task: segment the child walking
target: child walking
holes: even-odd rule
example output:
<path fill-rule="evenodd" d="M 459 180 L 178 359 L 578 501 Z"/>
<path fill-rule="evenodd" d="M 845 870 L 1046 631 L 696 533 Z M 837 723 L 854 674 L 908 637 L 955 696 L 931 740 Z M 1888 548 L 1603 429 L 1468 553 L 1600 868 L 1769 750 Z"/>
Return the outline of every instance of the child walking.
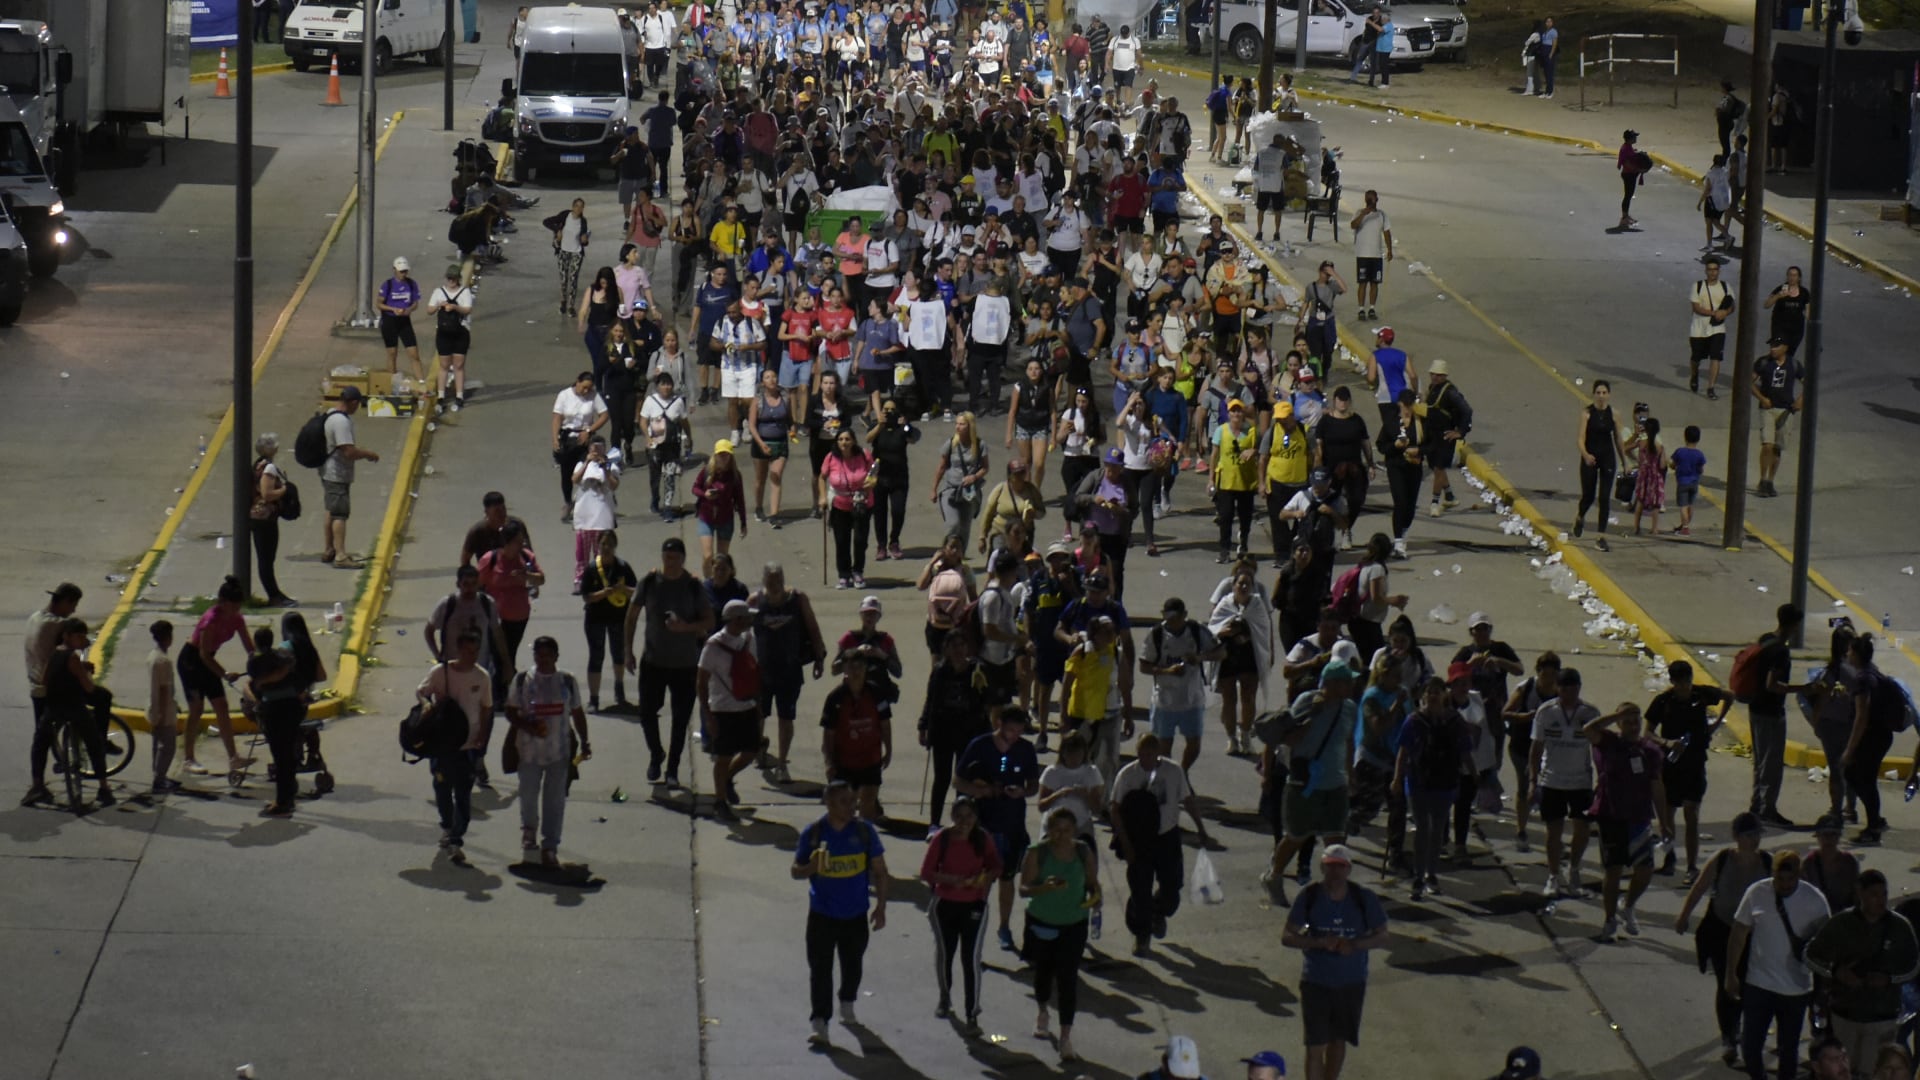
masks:
<path fill-rule="evenodd" d="M 1689 536 L 1693 507 L 1706 463 L 1706 457 L 1699 447 L 1702 435 L 1701 430 L 1697 425 L 1689 425 L 1683 431 L 1685 445 L 1671 454 L 1671 464 L 1674 472 L 1675 504 L 1680 514 L 1680 522 L 1674 531 L 1677 535 Z"/>
<path fill-rule="evenodd" d="M 1649 532 L 1657 534 L 1659 530 L 1659 518 L 1664 506 L 1668 460 L 1660 435 L 1661 425 L 1657 418 L 1648 417 L 1638 438 L 1636 451 L 1638 472 L 1635 489 L 1634 533 L 1640 535 L 1643 514 L 1650 514 Z"/>

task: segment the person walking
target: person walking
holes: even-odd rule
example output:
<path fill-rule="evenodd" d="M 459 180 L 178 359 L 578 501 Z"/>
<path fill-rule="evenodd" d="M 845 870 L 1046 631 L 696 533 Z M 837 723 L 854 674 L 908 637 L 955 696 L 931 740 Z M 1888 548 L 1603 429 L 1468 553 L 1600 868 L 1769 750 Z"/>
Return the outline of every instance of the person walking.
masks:
<path fill-rule="evenodd" d="M 1785 339 L 1787 357 L 1794 357 L 1804 338 L 1807 323 L 1815 300 L 1809 288 L 1802 284 L 1802 272 L 1799 266 L 1790 266 L 1786 272 L 1785 281 L 1773 289 L 1764 302 L 1765 309 L 1769 311 L 1770 336 Z"/>
<path fill-rule="evenodd" d="M 668 537 L 661 545 L 660 566 L 643 577 L 627 610 L 622 643 L 628 672 L 638 672 L 641 723 L 649 751 L 648 783 L 659 783 L 664 776 L 668 788 L 679 786 L 678 769 L 696 699 L 696 671 L 703 642 L 715 626 L 715 616 L 700 579 L 686 571 L 686 546 L 679 537 Z M 671 694 L 670 748 L 662 745 L 659 728 L 659 713 Z M 645 630 L 636 634 L 644 615 Z"/>
<path fill-rule="evenodd" d="M 1735 308 L 1735 299 L 1729 286 L 1720 281 L 1723 259 L 1715 254 L 1706 257 L 1703 278 L 1691 285 L 1689 302 L 1691 314 L 1689 333 L 1689 351 L 1690 391 L 1699 392 L 1699 369 L 1702 361 L 1708 361 L 1707 398 L 1717 400 L 1717 380 L 1724 354 L 1727 332 L 1726 323 Z"/>
<path fill-rule="evenodd" d="M 1425 419 L 1417 414 L 1418 394 L 1413 388 L 1405 388 L 1398 392 L 1394 419 L 1383 424 L 1375 442 L 1377 458 L 1386 474 L 1392 500 L 1391 523 L 1392 534 L 1391 553 L 1395 559 L 1409 558 L 1406 536 L 1417 515 L 1422 459 L 1422 448 L 1428 441 Z"/>
<path fill-rule="evenodd" d="M 763 745 L 762 677 L 759 647 L 755 639 L 753 609 L 746 600 L 728 600 L 721 611 L 722 625 L 706 640 L 699 659 L 696 679 L 705 745 L 713 760 L 714 819 L 727 823 L 738 820 L 733 807 L 742 801 L 733 780 L 752 764 Z"/>
<path fill-rule="evenodd" d="M 1002 869 L 992 837 L 981 829 L 972 799 L 962 795 L 954 801 L 952 825 L 930 836 L 919 876 L 933 894 L 927 911 L 933 934 L 939 1000 L 934 1016 L 944 1020 L 952 1017 L 952 966 L 956 951 L 961 955 L 964 1033 L 970 1037 L 979 1034 L 980 988 L 984 973 L 982 959 L 987 898 Z"/>
<path fill-rule="evenodd" d="M 1661 831 L 1670 843 L 1660 873 L 1672 874 L 1677 860 L 1672 844 L 1676 834 L 1674 819 L 1676 809 L 1683 818 L 1687 868 L 1683 884 L 1691 886 L 1699 875 L 1699 809 L 1707 789 L 1707 757 L 1714 730 L 1724 721 L 1735 700 L 1732 694 L 1722 688 L 1696 685 L 1692 664 L 1680 660 L 1668 665 L 1669 688 L 1656 696 L 1646 709 L 1645 718 L 1649 730 L 1669 746 L 1660 776 L 1667 804 L 1662 814 Z M 1710 720 L 1708 711 L 1717 703 L 1720 715 Z"/>
<path fill-rule="evenodd" d="M 638 420 L 645 443 L 649 485 L 650 510 L 668 524 L 678 520 L 677 503 L 677 483 L 685 455 L 693 440 L 689 405 L 674 376 L 662 370 L 653 376 L 653 389 L 640 406 Z M 668 331 L 668 338 L 674 337 L 674 331 Z"/>
<path fill-rule="evenodd" d="M 1412 870 L 1412 899 L 1418 903 L 1427 893 L 1440 894 L 1437 863 L 1446 841 L 1447 819 L 1459 788 L 1461 773 L 1472 769 L 1470 734 L 1459 711 L 1450 703 L 1447 682 L 1432 676 L 1414 690 L 1419 707 L 1404 720 L 1399 733 L 1393 787 L 1403 792 L 1414 821 L 1415 843 Z"/>
<path fill-rule="evenodd" d="M 1759 848 L 1764 828 L 1756 815 L 1742 811 L 1730 823 L 1734 844 L 1716 853 L 1693 884 L 1674 923 L 1677 934 L 1688 934 L 1691 914 L 1705 899 L 1707 908 L 1694 935 L 1696 956 L 1702 971 L 1711 968 L 1715 983 L 1715 1014 L 1722 1045 L 1721 1061 L 1732 1068 L 1739 1062 L 1742 1006 L 1737 990 L 1738 958 L 1728 957 L 1729 938 L 1740 902 L 1751 885 L 1771 878 L 1773 857 Z"/>
<path fill-rule="evenodd" d="M 1351 880 L 1352 856 L 1344 844 L 1332 843 L 1321 853 L 1321 880 L 1304 888 L 1288 913 L 1281 943 L 1303 952 L 1300 992 L 1308 1080 L 1339 1080 L 1349 1046 L 1358 1046 L 1369 970 L 1368 953 L 1387 944 L 1392 928 L 1376 894 Z"/>
<path fill-rule="evenodd" d="M 1354 238 L 1356 262 L 1357 309 L 1356 318 L 1362 320 L 1378 320 L 1377 304 L 1380 285 L 1384 278 L 1384 264 L 1393 260 L 1393 237 L 1388 216 L 1379 207 L 1379 193 L 1369 188 L 1365 193 L 1363 206 L 1350 223 Z M 1386 58 L 1382 57 L 1380 63 L 1383 74 L 1387 66 Z"/>
<path fill-rule="evenodd" d="M 1034 746 L 1024 738 L 1030 715 L 1017 707 L 1002 709 L 991 733 L 974 738 L 961 754 L 956 769 L 956 789 L 974 798 L 981 824 L 994 837 L 1003 870 L 997 895 L 998 941 L 1003 951 L 1015 950 L 1010 925 L 1016 878 L 1031 840 L 1026 828 L 1026 801 L 1037 794 L 1040 771 Z"/>
<path fill-rule="evenodd" d="M 1185 771 L 1162 756 L 1164 745 L 1150 732 L 1136 743 L 1136 759 L 1121 769 L 1111 785 L 1109 817 L 1115 824 L 1115 847 L 1125 861 L 1129 895 L 1125 921 L 1134 938 L 1134 955 L 1143 956 L 1150 952 L 1152 940 L 1166 937 L 1169 919 L 1178 911 L 1184 875 L 1180 815 L 1184 809 L 1192 820 L 1202 850 L 1208 845 L 1207 831 Z"/>
<path fill-rule="evenodd" d="M 1287 711 L 1295 723 L 1281 741 L 1290 750 L 1284 792 L 1280 795 L 1282 820 L 1268 868 L 1260 878 L 1276 906 L 1288 906 L 1283 880 L 1286 866 L 1303 847 L 1319 838 L 1335 846 L 1345 841 L 1349 820 L 1349 772 L 1360 714 L 1355 669 L 1341 659 L 1332 659 L 1319 669 L 1318 688 L 1304 691 L 1294 698 Z"/>
<path fill-rule="evenodd" d="M 479 662 L 484 642 L 480 630 L 466 626 L 454 635 L 453 657 L 436 663 L 416 689 L 416 697 L 425 710 L 449 701 L 459 706 L 468 721 L 468 737 L 457 750 L 430 759 L 434 795 L 441 827 L 440 848 L 455 865 L 466 865 L 463 843 L 471 821 L 471 795 L 475 780 L 473 752 L 484 748 L 488 742 L 494 708 L 493 681 Z"/>
<path fill-rule="evenodd" d="M 843 650 L 835 666 L 844 681 L 827 696 L 820 722 L 825 773 L 829 779 L 847 781 L 853 788 L 863 819 L 876 823 L 883 819 L 878 794 L 885 769 L 890 765 L 894 750 L 890 707 L 869 663 L 852 662 L 848 650 Z"/>
<path fill-rule="evenodd" d="M 970 534 L 972 521 L 978 510 L 989 470 L 989 457 L 984 441 L 979 437 L 975 415 L 966 411 L 956 418 L 953 435 L 942 451 L 939 465 L 934 476 L 931 500 L 939 510 L 947 533 L 957 532 L 964 537 Z"/>
<path fill-rule="evenodd" d="M 875 484 L 871 492 L 874 521 L 873 535 L 876 560 L 904 559 L 900 544 L 910 493 L 910 469 L 909 448 L 921 439 L 921 431 L 901 411 L 896 401 L 888 400 L 879 408 L 879 423 L 869 434 L 870 451 L 873 457 Z"/>
<path fill-rule="evenodd" d="M 1748 648 L 1757 648 L 1751 661 L 1758 674 L 1758 685 L 1741 699 L 1747 707 L 1751 737 L 1753 785 L 1749 808 L 1765 824 L 1784 829 L 1795 828 L 1794 823 L 1779 812 L 1778 803 L 1783 780 L 1787 695 L 1804 692 L 1809 686 L 1791 683 L 1792 658 L 1791 643 L 1805 617 L 1799 608 L 1789 602 L 1776 608 L 1776 627 Z"/>
<path fill-rule="evenodd" d="M 1236 399 L 1229 403 L 1227 421 L 1217 427 L 1212 438 L 1213 458 L 1208 476 L 1219 532 L 1219 546 L 1215 560 L 1219 565 L 1247 553 L 1252 525 L 1254 496 L 1259 484 L 1260 465 L 1257 459 L 1257 447 L 1260 435 L 1243 402 Z M 1233 526 L 1238 517 L 1238 545 L 1233 545 Z M 1150 513 L 1145 495 L 1138 505 Z"/>
<path fill-rule="evenodd" d="M 463 272 L 459 263 L 446 266 L 443 283 L 429 296 L 426 310 L 435 316 L 435 350 L 442 362 L 438 395 L 441 406 L 447 411 L 458 412 L 467 404 L 466 365 L 471 345 L 471 317 L 477 298 L 471 286 L 463 281 Z"/>
<path fill-rule="evenodd" d="M 1768 342 L 1769 353 L 1756 364 L 1750 392 L 1757 401 L 1754 409 L 1760 444 L 1760 478 L 1756 493 L 1764 498 L 1778 496 L 1774 480 L 1788 445 L 1794 440 L 1797 419 L 1804 404 L 1805 369 L 1788 352 L 1786 339 L 1776 336 Z"/>
<path fill-rule="evenodd" d="M 545 583 L 545 575 L 523 532 L 510 528 L 503 533 L 501 547 L 483 554 L 476 564 L 478 586 L 494 600 L 501 624 L 503 649 L 494 671 L 496 700 L 504 702 L 507 695 L 508 681 L 517 669 L 517 652 L 531 617 L 533 592 Z"/>
<path fill-rule="evenodd" d="M 1844 1044 L 1851 1060 L 1871 1062 L 1881 1046 L 1898 1040 L 1904 986 L 1920 974 L 1920 942 L 1912 925 L 1901 915 L 1888 909 L 1888 880 L 1880 870 L 1867 870 L 1859 877 L 1857 906 L 1837 912 L 1811 936 L 1804 949 L 1807 968 L 1824 980 L 1829 997 L 1825 1007 L 1834 1037 Z"/>
<path fill-rule="evenodd" d="M 878 481 L 872 455 L 860 448 L 857 435 L 851 426 L 841 428 L 835 440 L 835 451 L 827 457 L 820 471 L 824 493 L 818 508 L 826 512 L 835 543 L 835 564 L 838 574 L 837 588 L 865 588 L 864 572 L 874 489 Z"/>
<path fill-rule="evenodd" d="M 1427 436 L 1430 441 L 1422 446 L 1422 455 L 1432 473 L 1432 485 L 1429 515 L 1439 517 L 1443 508 L 1452 509 L 1456 503 L 1448 471 L 1454 466 L 1458 446 L 1472 428 L 1473 411 L 1460 388 L 1451 381 L 1449 364 L 1443 358 L 1430 362 L 1428 370 L 1428 387 L 1425 394 Z"/>
<path fill-rule="evenodd" d="M 1904 724 L 1909 707 L 1904 690 L 1874 666 L 1874 637 L 1870 634 L 1856 636 L 1849 645 L 1849 666 L 1855 674 L 1854 719 L 1840 760 L 1849 792 L 1857 793 L 1865 814 L 1865 826 L 1855 838 L 1856 844 L 1877 845 L 1889 824 L 1882 814 L 1878 782 L 1884 761 L 1900 724 Z"/>
<path fill-rule="evenodd" d="M 616 495 L 621 479 L 621 467 L 610 455 L 606 439 L 596 434 L 588 443 L 586 456 L 573 467 L 574 498 L 572 522 L 575 536 L 572 590 L 576 595 L 580 592 L 582 575 L 587 564 L 598 549 L 600 536 L 614 529 L 617 522 Z"/>
<path fill-rule="evenodd" d="M 580 274 L 591 235 L 584 199 L 575 198 L 567 211 L 554 215 L 542 223 L 550 229 L 559 280 L 559 312 L 562 317 L 575 315 L 578 306 Z M 623 203 L 623 217 L 628 215 Z"/>
<path fill-rule="evenodd" d="M 579 373 L 569 386 L 558 392 L 550 416 L 550 440 L 553 460 L 559 471 L 563 506 L 562 522 L 572 523 L 574 514 L 573 500 L 575 477 L 579 465 L 588 457 L 590 441 L 610 420 L 606 401 L 598 394 L 594 372 L 587 370 Z"/>
<path fill-rule="evenodd" d="M 1207 697 L 1204 664 L 1221 660 L 1226 651 L 1210 629 L 1189 618 L 1185 600 L 1172 595 L 1162 603 L 1162 620 L 1149 631 L 1138 660 L 1140 672 L 1154 679 L 1149 712 L 1151 728 L 1163 746 L 1171 747 L 1176 733 L 1184 738 L 1180 765 L 1189 774 L 1201 750 Z M 1241 718 L 1252 714 L 1252 701 L 1248 700 L 1244 709 L 1237 711 L 1223 704 L 1222 721 L 1228 732 L 1228 753 L 1237 756 L 1250 750 L 1250 723 L 1243 733 Z M 1234 679 L 1230 674 L 1223 684 Z"/>
<path fill-rule="evenodd" d="M 939 657 L 930 674 L 917 727 L 919 744 L 927 749 L 931 757 L 931 793 L 928 805 L 930 838 L 945 818 L 946 795 L 952 785 L 956 760 L 978 736 L 990 733 L 993 724 L 981 691 L 985 678 L 966 631 L 947 630 Z"/>
<path fill-rule="evenodd" d="M 1598 939 L 1610 943 L 1622 926 L 1630 936 L 1639 936 L 1637 904 L 1651 882 L 1656 836 L 1653 823 L 1670 817 L 1669 803 L 1661 775 L 1667 748 L 1646 735 L 1639 707 L 1628 702 L 1615 712 L 1588 722 L 1583 730 L 1593 749 L 1598 781 L 1590 813 L 1599 823 L 1603 876 L 1602 892 L 1604 920 Z M 1623 906 L 1620 893 L 1621 876 L 1631 873 Z"/>
<path fill-rule="evenodd" d="M 1049 1038 L 1050 1005 L 1058 1004 L 1059 1028 L 1055 1045 L 1063 1066 L 1081 1060 L 1070 1039 L 1077 1014 L 1079 967 L 1087 943 L 1089 913 L 1103 902 L 1093 852 L 1079 840 L 1076 817 L 1071 809 L 1060 807 L 1045 818 L 1045 843 L 1024 852 L 1020 873 L 1020 894 L 1028 899 L 1022 953 L 1033 966 L 1035 995 L 1038 1002 L 1034 1033 L 1036 1039 Z"/>
<path fill-rule="evenodd" d="M 696 531 L 701 549 L 702 575 L 711 576 L 715 554 L 729 554 L 737 519 L 739 536 L 744 539 L 748 532 L 747 509 L 744 480 L 735 460 L 735 444 L 729 439 L 723 438 L 715 441 L 706 465 L 696 474 L 690 489 L 695 503 Z"/>
<path fill-rule="evenodd" d="M 558 668 L 559 646 L 554 638 L 542 635 L 532 643 L 533 668 L 516 676 L 507 701 L 507 718 L 512 728 L 518 766 L 522 862 L 556 870 L 562 866 L 557 852 L 561 841 L 571 768 L 592 756 L 586 713 L 575 676 Z M 569 737 L 569 719 L 577 745 Z"/>
<path fill-rule="evenodd" d="M 771 783 L 783 785 L 792 782 L 788 770 L 790 749 L 795 733 L 799 697 L 807 679 L 806 666 L 810 659 L 814 680 L 824 676 L 827 653 L 809 596 L 788 588 L 783 565 L 770 561 L 763 568 L 761 588 L 748 599 L 754 617 L 754 639 L 759 652 L 761 687 L 759 705 L 762 714 L 777 717 L 777 756 L 769 758 L 761 748 L 761 763 Z"/>
<path fill-rule="evenodd" d="M 809 1043 L 822 1048 L 831 1044 L 829 1027 L 835 999 L 833 972 L 836 958 L 841 972 L 838 996 L 840 1020 L 849 1027 L 859 1026 L 856 1008 L 870 933 L 885 929 L 889 882 L 882 841 L 874 824 L 854 818 L 855 794 L 846 780 L 831 779 L 824 790 L 825 815 L 800 831 L 790 872 L 792 878 L 809 882 L 809 909 L 805 937 L 811 1002 Z"/>
<path fill-rule="evenodd" d="M 588 710 L 596 713 L 600 708 L 600 693 L 604 663 L 610 651 L 614 675 L 614 708 L 624 710 L 630 707 L 625 688 L 625 658 L 623 636 L 625 610 L 632 600 L 638 581 L 632 567 L 618 556 L 618 534 L 609 528 L 598 535 L 595 551 L 583 569 L 578 588 L 584 611 L 584 626 L 588 647 Z"/>
<path fill-rule="evenodd" d="M 1821 892 L 1801 880 L 1802 860 L 1798 853 L 1788 850 L 1775 853 L 1770 878 L 1752 884 L 1738 902 L 1727 945 L 1728 971 L 1723 981 L 1726 992 L 1741 1001 L 1743 1027 L 1741 1053 L 1750 1080 L 1767 1080 L 1765 1042 L 1769 1026 L 1776 1031 L 1777 1080 L 1791 1080 L 1798 1075 L 1800 1033 L 1816 985 L 1805 959 L 1806 947 L 1831 910 Z"/>
<path fill-rule="evenodd" d="M 1583 895 L 1579 867 L 1589 840 L 1594 781 L 1592 748 L 1585 733 L 1590 723 L 1601 718 L 1598 710 L 1581 699 L 1582 677 L 1578 670 L 1570 667 L 1561 669 L 1556 680 L 1557 696 L 1539 707 L 1532 717 L 1532 742 L 1527 792 L 1538 807 L 1547 831 L 1546 850 L 1549 874 L 1544 893 L 1550 899 L 1565 895 Z M 1571 849 L 1563 849 L 1563 830 L 1568 817 L 1573 819 Z M 1563 853 L 1567 855 L 1565 875 L 1561 871 Z"/>
<path fill-rule="evenodd" d="M 1610 381 L 1597 378 L 1593 383 L 1591 404 L 1583 409 L 1578 427 L 1576 444 L 1580 455 L 1580 497 L 1576 517 L 1570 534 L 1577 538 L 1585 532 L 1587 512 L 1598 503 L 1596 547 L 1603 552 L 1610 550 L 1606 535 L 1610 520 L 1613 489 L 1619 461 L 1627 456 L 1624 440 L 1610 404 Z"/>

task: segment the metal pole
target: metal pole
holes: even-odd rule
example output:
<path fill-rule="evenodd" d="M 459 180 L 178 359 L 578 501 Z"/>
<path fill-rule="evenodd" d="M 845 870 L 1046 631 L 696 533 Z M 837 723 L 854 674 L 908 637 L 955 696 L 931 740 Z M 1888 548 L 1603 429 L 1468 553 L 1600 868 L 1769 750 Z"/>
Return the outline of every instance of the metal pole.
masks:
<path fill-rule="evenodd" d="M 1822 361 L 1825 272 L 1827 265 L 1827 238 L 1834 113 L 1833 102 L 1838 30 L 1842 12 L 1832 10 L 1840 5 L 1829 3 L 1816 115 L 1815 178 L 1815 204 L 1812 246 L 1811 290 L 1815 301 L 1808 320 L 1803 382 L 1803 411 L 1795 494 L 1791 580 L 1791 603 L 1804 612 L 1807 608 L 1817 433 L 1819 375 Z M 1795 648 L 1803 645 L 1803 631 L 1796 631 Z"/>
<path fill-rule="evenodd" d="M 1751 394 L 1755 344 L 1761 309 L 1762 246 L 1765 234 L 1766 154 L 1766 124 L 1751 125 L 1747 169 L 1746 204 L 1743 217 L 1742 256 L 1734 370 L 1730 387 L 1731 409 L 1727 457 L 1726 505 L 1722 541 L 1727 550 L 1739 550 L 1743 544 L 1753 400 Z M 1762 101 L 1772 81 L 1772 39 L 1776 0 L 1756 0 L 1752 43 L 1751 100 Z"/>
<path fill-rule="evenodd" d="M 1307 70 L 1307 47 L 1309 22 L 1312 0 L 1301 0 L 1297 3 L 1296 26 L 1296 34 L 1294 46 L 1294 70 L 1297 75 Z"/>
<path fill-rule="evenodd" d="M 253 308 L 252 197 L 253 168 L 252 149 L 253 112 L 252 87 L 254 12 L 251 3 L 238 4 L 238 69 L 236 73 L 236 148 L 233 335 L 232 340 L 232 394 L 233 428 L 230 452 L 232 475 L 231 573 L 240 583 L 243 595 L 250 595 L 251 576 L 250 515 L 254 485 L 252 469 L 253 422 L 252 377 Z"/>
<path fill-rule="evenodd" d="M 1220 85 L 1221 57 L 1221 44 L 1220 40 L 1222 0 L 1213 0 L 1211 5 L 1212 71 L 1210 90 Z"/>
<path fill-rule="evenodd" d="M 443 130 L 450 132 L 454 130 L 454 56 L 453 43 L 455 27 L 454 5 L 457 0 L 447 0 L 444 6 L 444 25 L 442 63 L 444 79 L 443 96 Z"/>
<path fill-rule="evenodd" d="M 1277 0 L 1265 0 L 1263 11 L 1262 49 L 1258 85 L 1258 103 L 1260 111 L 1265 111 L 1274 101 L 1274 75 L 1276 44 Z M 1300 11 L 1295 22 L 1304 22 L 1306 12 Z"/>
<path fill-rule="evenodd" d="M 375 78 L 378 4 L 369 0 L 363 7 L 364 17 L 362 39 L 360 109 L 360 139 L 357 187 L 356 299 L 349 325 L 360 329 L 378 325 L 370 300 L 374 286 L 375 204 L 374 152 L 377 141 L 377 94 Z"/>

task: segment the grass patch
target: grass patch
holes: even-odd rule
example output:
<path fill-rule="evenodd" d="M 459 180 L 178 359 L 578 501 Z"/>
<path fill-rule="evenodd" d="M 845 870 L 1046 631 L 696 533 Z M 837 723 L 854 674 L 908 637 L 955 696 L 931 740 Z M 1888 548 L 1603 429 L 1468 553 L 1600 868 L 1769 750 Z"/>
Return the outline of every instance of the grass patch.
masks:
<path fill-rule="evenodd" d="M 280 45 L 255 42 L 254 47 L 254 62 L 256 69 L 265 66 L 287 64 L 290 58 Z M 195 49 L 190 55 L 190 74 L 214 74 L 219 67 L 220 49 Z M 237 50 L 229 45 L 228 50 L 230 71 L 237 65 Z"/>

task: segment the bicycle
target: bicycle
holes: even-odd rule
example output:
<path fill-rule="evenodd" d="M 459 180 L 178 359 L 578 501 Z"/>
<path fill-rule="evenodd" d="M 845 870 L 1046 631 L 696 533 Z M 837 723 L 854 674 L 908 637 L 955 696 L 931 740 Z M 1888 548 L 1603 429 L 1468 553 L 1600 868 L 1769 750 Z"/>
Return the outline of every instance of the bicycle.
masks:
<path fill-rule="evenodd" d="M 85 812 L 84 788 L 88 780 L 103 784 L 110 778 L 125 770 L 134 757 L 134 736 L 128 723 L 107 709 L 95 709 L 95 719 L 105 723 L 104 744 L 106 754 L 99 770 L 71 767 L 86 760 L 86 748 L 84 736 L 74 725 L 57 717 L 50 719 L 53 728 L 50 749 L 52 770 L 64 779 L 69 810 L 77 816 Z"/>

